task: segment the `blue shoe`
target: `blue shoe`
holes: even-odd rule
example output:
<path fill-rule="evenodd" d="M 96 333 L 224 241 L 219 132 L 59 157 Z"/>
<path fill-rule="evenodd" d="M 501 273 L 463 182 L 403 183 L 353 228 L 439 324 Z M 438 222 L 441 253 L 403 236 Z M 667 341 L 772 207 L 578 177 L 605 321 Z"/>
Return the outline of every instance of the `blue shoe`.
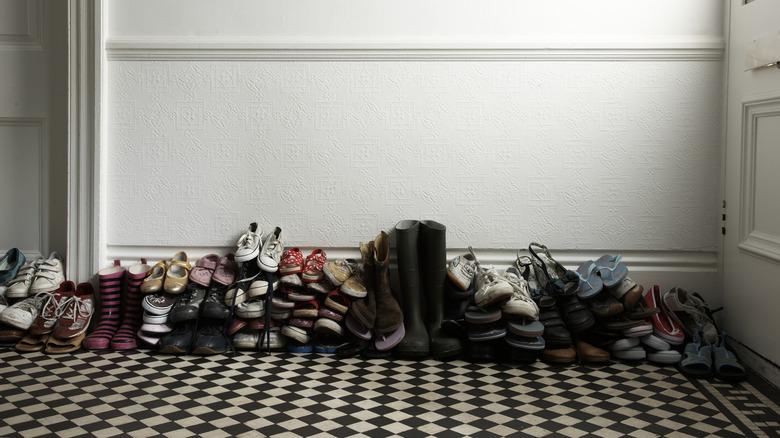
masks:
<path fill-rule="evenodd" d="M 337 346 L 333 345 L 315 345 L 314 347 L 314 351 L 315 353 L 324 354 L 335 354 L 337 349 Z"/>
<path fill-rule="evenodd" d="M 0 258 L 0 286 L 4 286 L 16 276 L 19 269 L 26 261 L 26 257 L 18 248 L 13 248 L 8 250 L 4 256 Z"/>
<path fill-rule="evenodd" d="M 308 353 L 312 353 L 313 349 L 312 345 L 308 344 L 297 344 L 292 342 L 287 344 L 287 348 L 288 352 L 293 353 L 299 353 L 303 354 Z"/>

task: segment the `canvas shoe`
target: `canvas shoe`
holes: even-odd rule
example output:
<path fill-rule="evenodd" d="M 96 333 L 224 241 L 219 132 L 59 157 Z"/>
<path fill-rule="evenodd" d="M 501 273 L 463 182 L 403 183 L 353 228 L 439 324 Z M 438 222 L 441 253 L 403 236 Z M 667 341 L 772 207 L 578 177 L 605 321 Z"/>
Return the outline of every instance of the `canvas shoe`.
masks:
<path fill-rule="evenodd" d="M 250 286 L 247 292 L 247 298 L 250 299 L 264 296 L 268 293 L 269 284 L 267 280 L 261 276 L 250 284 Z M 273 282 L 271 286 L 272 291 L 279 289 L 279 281 L 278 279 Z"/>
<path fill-rule="evenodd" d="M 237 248 L 235 254 L 235 261 L 240 262 L 245 262 L 256 258 L 259 254 L 262 237 L 262 232 L 258 226 L 254 221 L 250 225 L 246 233 L 243 234 L 239 239 L 237 243 Z"/>
<path fill-rule="evenodd" d="M 43 304 L 52 294 L 47 292 L 43 292 L 29 297 L 10 306 L 4 310 L 0 315 L 0 322 L 22 330 L 28 330 L 39 314 L 39 310 Z"/>
<path fill-rule="evenodd" d="M 165 294 L 157 293 L 159 294 L 148 295 L 144 297 L 142 305 L 145 311 L 152 315 L 168 315 L 173 306 L 177 300 L 176 298 Z"/>
<path fill-rule="evenodd" d="M 447 270 L 448 277 L 455 286 L 464 291 L 468 289 L 474 278 L 476 271 L 476 259 L 472 252 L 466 254 L 457 256 L 448 263 Z"/>
<path fill-rule="evenodd" d="M 304 271 L 304 258 L 302 253 L 298 247 L 293 248 L 285 249 L 282 256 L 279 270 L 280 274 L 284 276 L 290 274 L 298 274 Z"/>
<path fill-rule="evenodd" d="M 61 305 L 70 297 L 75 293 L 75 283 L 68 281 L 64 281 L 56 291 L 48 295 L 41 306 L 38 317 L 30 328 L 30 334 L 37 336 L 45 335 L 51 333 L 54 329 L 59 317 Z"/>
<path fill-rule="evenodd" d="M 302 287 L 304 284 L 299 274 L 287 274 L 281 276 L 280 281 L 282 284 L 297 287 Z"/>
<path fill-rule="evenodd" d="M 264 301 L 260 300 L 254 300 L 252 301 L 246 301 L 236 306 L 235 310 L 235 314 L 239 317 L 245 319 L 250 319 L 259 318 L 265 315 L 265 305 Z"/>
<path fill-rule="evenodd" d="M 302 275 L 302 279 L 304 283 L 316 283 L 321 281 L 324 277 L 323 268 L 326 262 L 326 252 L 319 248 L 312 251 L 306 258 Z"/>
<path fill-rule="evenodd" d="M 283 245 L 280 238 L 281 228 L 276 227 L 273 232 L 266 237 L 258 256 L 257 261 L 258 266 L 264 271 L 274 273 L 278 271 L 279 265 L 283 251 Z"/>
<path fill-rule="evenodd" d="M 368 293 L 364 280 L 364 265 L 350 264 L 350 270 L 352 271 L 352 275 L 347 278 L 341 285 L 340 288 L 341 292 L 353 298 L 364 298 Z"/>
<path fill-rule="evenodd" d="M 480 267 L 476 275 L 477 290 L 474 296 L 475 304 L 480 307 L 487 307 L 496 304 L 502 304 L 511 299 L 514 294 L 514 289 L 512 285 L 491 266 L 484 268 Z"/>
<path fill-rule="evenodd" d="M 163 324 L 167 322 L 168 318 L 168 314 L 159 315 L 155 315 L 149 313 L 145 311 L 143 313 L 142 320 L 143 324 Z"/>
<path fill-rule="evenodd" d="M 538 318 L 539 311 L 538 307 L 531 297 L 530 289 L 527 282 L 516 267 L 512 266 L 506 269 L 504 277 L 507 282 L 512 286 L 514 291 L 512 297 L 503 305 L 502 310 L 504 314 L 528 318 L 534 320 Z"/>
<path fill-rule="evenodd" d="M 50 292 L 56 290 L 65 279 L 64 274 L 63 263 L 60 257 L 56 252 L 52 252 L 47 259 L 43 260 L 36 267 L 36 271 L 30 289 L 30 294 L 36 294 L 42 292 Z"/>
<path fill-rule="evenodd" d="M 88 328 L 94 313 L 94 292 L 91 284 L 85 282 L 78 285 L 73 295 L 65 299 L 60 306 L 59 318 L 52 334 L 53 337 L 59 339 L 71 339 L 83 335 Z"/>
<path fill-rule="evenodd" d="M 307 344 L 311 338 L 309 332 L 306 330 L 301 328 L 288 325 L 285 325 L 281 330 L 281 334 L 301 344 Z"/>
<path fill-rule="evenodd" d="M 5 294 L 6 298 L 24 298 L 29 295 L 30 289 L 37 267 L 43 260 L 41 257 L 27 262 L 18 270 L 16 276 L 8 282 Z"/>
<path fill-rule="evenodd" d="M 338 259 L 336 260 L 330 260 L 325 263 L 323 267 L 323 272 L 325 275 L 334 286 L 340 286 L 355 274 L 356 261 L 353 259 Z"/>
<path fill-rule="evenodd" d="M 6 254 L 0 257 L 0 293 L 1 295 L 6 283 L 16 277 L 18 270 L 26 263 L 26 258 L 20 250 L 16 248 L 12 248 L 7 251 Z"/>

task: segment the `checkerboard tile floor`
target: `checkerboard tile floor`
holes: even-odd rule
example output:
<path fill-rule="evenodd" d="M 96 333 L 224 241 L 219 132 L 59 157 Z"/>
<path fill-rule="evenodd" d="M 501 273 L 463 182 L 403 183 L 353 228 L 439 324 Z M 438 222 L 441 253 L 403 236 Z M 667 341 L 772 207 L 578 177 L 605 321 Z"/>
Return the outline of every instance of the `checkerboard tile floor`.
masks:
<path fill-rule="evenodd" d="M 673 368 L 615 363 L 604 367 L 553 367 L 540 363 L 519 367 L 461 362 L 361 360 L 305 355 L 276 354 L 265 356 L 257 353 L 207 357 L 157 355 L 147 352 L 87 352 L 58 356 L 0 351 L 0 436 L 116 436 L 318 436 L 542 436 L 705 436 L 779 436 L 780 413 L 776 404 L 747 383 L 728 385 L 712 382 L 690 382 Z"/>

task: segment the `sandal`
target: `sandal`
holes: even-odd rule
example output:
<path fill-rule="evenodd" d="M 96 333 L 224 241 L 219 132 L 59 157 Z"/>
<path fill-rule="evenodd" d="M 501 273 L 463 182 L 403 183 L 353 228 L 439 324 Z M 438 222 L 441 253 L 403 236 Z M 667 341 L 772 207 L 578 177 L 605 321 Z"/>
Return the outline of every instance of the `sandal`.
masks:
<path fill-rule="evenodd" d="M 703 341 L 708 344 L 714 344 L 718 343 L 718 332 L 716 327 L 712 318 L 712 313 L 705 301 L 697 292 L 689 292 L 681 288 L 673 288 L 664 295 L 662 301 L 670 317 L 683 328 L 687 335 L 693 337 L 701 332 Z"/>
<path fill-rule="evenodd" d="M 528 284 L 531 295 L 534 300 L 538 302 L 543 290 L 539 283 L 536 274 L 536 270 L 534 260 L 529 256 L 521 255 L 519 253 L 514 264 Z"/>
<path fill-rule="evenodd" d="M 628 276 L 628 267 L 622 260 L 622 256 L 618 255 L 618 256 L 605 255 L 596 260 L 597 270 L 598 274 L 601 278 L 604 286 L 610 288 L 615 286 Z"/>
<path fill-rule="evenodd" d="M 586 300 L 596 296 L 600 293 L 604 286 L 603 281 L 599 275 L 597 265 L 592 260 L 588 260 L 577 268 L 577 274 L 579 277 L 579 286 L 577 292 L 578 297 Z"/>
<path fill-rule="evenodd" d="M 745 368 L 739 363 L 735 354 L 728 349 L 725 343 L 725 333 L 722 333 L 719 343 L 712 347 L 713 351 L 714 367 L 715 374 L 718 379 L 726 381 L 735 381 L 744 379 L 746 375 Z"/>
<path fill-rule="evenodd" d="M 43 350 L 49 337 L 49 334 L 35 335 L 28 334 L 28 335 L 21 339 L 15 346 L 16 351 L 21 352 L 39 352 Z"/>
<path fill-rule="evenodd" d="M 553 296 L 567 296 L 576 293 L 579 285 L 579 275 L 573 271 L 568 270 L 558 262 L 553 259 L 547 247 L 538 243 L 532 242 L 529 246 L 529 252 L 540 262 L 536 265 L 541 268 L 542 276 L 537 275 L 547 293 Z"/>
<path fill-rule="evenodd" d="M 689 376 L 700 378 L 709 377 L 712 372 L 712 348 L 710 344 L 706 344 L 702 345 L 700 337 L 698 333 L 694 335 L 693 341 L 686 345 L 684 351 L 680 364 L 681 372 Z"/>
<path fill-rule="evenodd" d="M 55 338 L 52 336 L 47 339 L 45 346 L 45 352 L 48 354 L 58 354 L 75 352 L 81 348 L 82 341 L 86 338 L 86 333 L 82 333 L 79 335 L 72 338 L 62 340 Z"/>

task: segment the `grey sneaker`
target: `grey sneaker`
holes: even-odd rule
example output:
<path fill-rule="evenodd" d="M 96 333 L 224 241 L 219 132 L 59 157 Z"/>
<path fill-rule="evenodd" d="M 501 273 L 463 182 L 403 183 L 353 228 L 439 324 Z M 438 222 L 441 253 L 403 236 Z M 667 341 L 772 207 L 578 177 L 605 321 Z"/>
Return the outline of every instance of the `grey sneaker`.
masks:
<path fill-rule="evenodd" d="M 505 314 L 523 317 L 536 320 L 538 318 L 539 310 L 535 302 L 533 301 L 528 283 L 522 276 L 519 270 L 516 267 L 512 266 L 505 271 L 504 277 L 509 284 L 512 285 L 514 291 L 512 297 L 503 305 L 502 310 Z"/>
<path fill-rule="evenodd" d="M 476 258 L 469 247 L 469 253 L 457 256 L 448 263 L 447 270 L 447 274 L 449 278 L 455 286 L 464 291 L 467 290 L 474 278 L 477 264 Z"/>
<path fill-rule="evenodd" d="M 474 300 L 476 305 L 483 308 L 496 304 L 502 304 L 511 299 L 514 293 L 514 287 L 501 275 L 491 266 L 486 267 L 479 267 L 476 275 L 477 289 L 474 296 Z"/>

